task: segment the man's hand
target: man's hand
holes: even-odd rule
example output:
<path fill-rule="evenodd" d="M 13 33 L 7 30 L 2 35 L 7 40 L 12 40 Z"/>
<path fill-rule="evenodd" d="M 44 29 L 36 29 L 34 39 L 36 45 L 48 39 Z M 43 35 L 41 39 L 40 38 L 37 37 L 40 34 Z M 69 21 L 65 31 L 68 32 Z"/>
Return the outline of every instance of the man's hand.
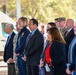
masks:
<path fill-rule="evenodd" d="M 39 68 L 40 66 L 40 68 L 44 66 L 44 63 L 41 57 L 40 62 Z"/>
<path fill-rule="evenodd" d="M 14 53 L 15 56 L 19 56 L 19 53 L 15 54 L 17 53 Z"/>
<path fill-rule="evenodd" d="M 10 62 L 8 63 L 14 63 L 14 61 L 11 57 L 8 61 Z"/>
<path fill-rule="evenodd" d="M 25 62 L 27 58 L 26 55 L 24 55 L 23 59 Z"/>
<path fill-rule="evenodd" d="M 69 69 L 68 67 L 66 70 L 67 75 L 68 74 L 72 74 L 72 73 Z"/>

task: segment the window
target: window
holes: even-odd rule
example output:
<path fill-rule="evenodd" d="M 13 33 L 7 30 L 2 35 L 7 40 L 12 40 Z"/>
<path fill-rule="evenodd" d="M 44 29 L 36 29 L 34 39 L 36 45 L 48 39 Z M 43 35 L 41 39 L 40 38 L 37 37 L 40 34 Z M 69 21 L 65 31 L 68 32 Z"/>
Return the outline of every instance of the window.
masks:
<path fill-rule="evenodd" d="M 8 37 L 8 34 L 4 31 L 6 30 L 4 30 L 7 23 L 3 23 L 1 24 L 2 28 L 2 34 L 4 37 Z"/>

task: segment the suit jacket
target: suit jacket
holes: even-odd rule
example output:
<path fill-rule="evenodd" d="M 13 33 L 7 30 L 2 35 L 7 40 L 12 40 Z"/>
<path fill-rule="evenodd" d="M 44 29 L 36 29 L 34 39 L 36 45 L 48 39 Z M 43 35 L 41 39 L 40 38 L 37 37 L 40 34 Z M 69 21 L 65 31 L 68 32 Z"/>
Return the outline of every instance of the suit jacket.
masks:
<path fill-rule="evenodd" d="M 76 70 L 76 43 L 73 47 L 73 60 L 69 67 L 70 72 L 71 71 L 75 70 L 76 72 L 75 68 Z"/>
<path fill-rule="evenodd" d="M 76 36 L 75 36 L 72 41 L 69 47 L 68 60 L 69 58 L 68 62 L 70 63 L 69 69 L 70 71 L 75 70 L 76 62 Z"/>
<path fill-rule="evenodd" d="M 43 50 L 44 39 L 43 36 L 39 30 L 37 29 L 33 35 L 31 36 L 27 45 L 26 47 L 25 45 L 25 53 L 27 57 L 26 63 L 28 64 L 26 65 L 36 65 L 37 66 L 38 65 L 40 60 L 40 56 Z"/>
<path fill-rule="evenodd" d="M 45 43 L 44 42 L 44 47 L 40 57 L 42 58 L 45 63 L 45 55 L 46 57 L 45 53 L 46 49 L 49 45 L 49 41 L 47 39 Z"/>
<path fill-rule="evenodd" d="M 10 39 L 9 40 L 8 44 L 5 45 L 4 52 L 4 61 L 6 62 L 9 58 L 13 58 L 13 39 L 15 35 L 14 31 L 11 35 Z M 8 40 L 8 39 L 7 38 L 7 40 Z M 6 43 L 7 43 L 7 42 L 6 41 Z"/>
<path fill-rule="evenodd" d="M 26 39 L 28 35 L 30 32 L 25 26 L 23 29 L 22 28 L 18 35 L 18 38 L 16 46 L 15 53 L 19 53 L 20 55 L 23 54 L 24 50 L 25 42 L 26 44 Z"/>
<path fill-rule="evenodd" d="M 71 31 L 70 31 L 66 37 L 65 38 L 65 34 L 64 33 L 64 38 L 66 42 L 66 46 L 65 44 L 66 48 L 66 60 L 69 60 L 67 59 L 68 57 L 68 48 L 75 35 L 74 36 L 74 32 L 73 27 Z"/>
<path fill-rule="evenodd" d="M 50 49 L 50 55 L 52 62 L 51 62 L 54 67 L 55 71 L 55 75 L 66 75 L 66 57 L 65 59 L 66 55 L 66 51 L 65 53 L 66 50 L 65 45 L 59 42 L 54 41 L 51 46 Z"/>
<path fill-rule="evenodd" d="M 76 44 L 76 36 L 75 36 L 69 46 L 68 51 L 68 62 L 71 63 L 73 62 L 75 58 L 74 53 L 74 47 Z"/>

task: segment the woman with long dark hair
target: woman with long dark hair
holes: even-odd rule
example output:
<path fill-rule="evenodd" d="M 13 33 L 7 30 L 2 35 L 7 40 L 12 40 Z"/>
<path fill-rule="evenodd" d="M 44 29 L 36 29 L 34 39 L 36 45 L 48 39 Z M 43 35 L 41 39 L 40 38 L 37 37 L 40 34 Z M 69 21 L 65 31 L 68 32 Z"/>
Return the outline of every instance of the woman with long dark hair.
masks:
<path fill-rule="evenodd" d="M 53 27 L 47 30 L 48 33 L 47 37 L 48 35 L 48 39 L 50 43 L 50 44 L 47 48 L 45 53 L 46 55 L 46 61 L 48 64 L 51 70 L 51 66 L 54 70 L 54 74 L 52 75 L 67 75 L 66 72 L 66 54 L 65 50 L 66 52 L 65 46 L 65 42 L 61 34 L 57 28 L 58 27 Z M 48 56 L 47 57 L 47 55 L 48 55 Z"/>

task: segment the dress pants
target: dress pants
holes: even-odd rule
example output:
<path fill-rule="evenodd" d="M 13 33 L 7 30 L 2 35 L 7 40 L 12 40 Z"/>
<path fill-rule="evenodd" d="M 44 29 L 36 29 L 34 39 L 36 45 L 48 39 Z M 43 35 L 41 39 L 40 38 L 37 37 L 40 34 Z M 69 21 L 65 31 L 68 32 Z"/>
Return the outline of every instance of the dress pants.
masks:
<path fill-rule="evenodd" d="M 8 63 L 8 75 L 16 75 L 15 64 L 16 63 Z"/>
<path fill-rule="evenodd" d="M 30 65 L 26 65 L 27 71 L 27 75 L 39 75 L 39 67 L 37 66 Z"/>
<path fill-rule="evenodd" d="M 18 56 L 17 59 L 18 72 L 18 75 L 27 75 L 26 68 L 26 63 L 22 58 L 22 56 Z"/>

